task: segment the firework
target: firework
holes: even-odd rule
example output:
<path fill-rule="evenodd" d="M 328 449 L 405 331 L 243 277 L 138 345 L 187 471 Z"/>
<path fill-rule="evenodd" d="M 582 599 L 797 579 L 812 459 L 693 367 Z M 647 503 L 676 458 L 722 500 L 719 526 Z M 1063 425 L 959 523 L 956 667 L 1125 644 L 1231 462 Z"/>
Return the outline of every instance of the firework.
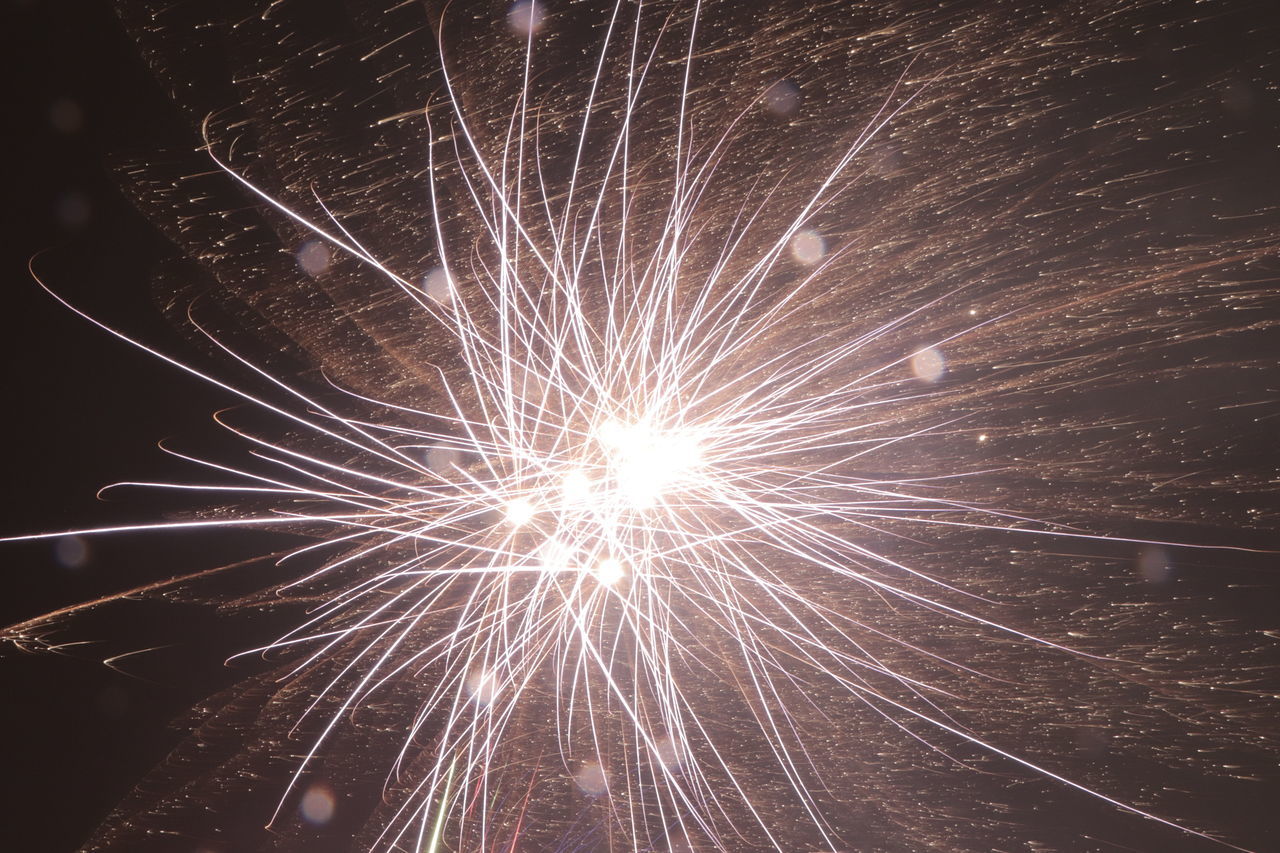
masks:
<path fill-rule="evenodd" d="M 1177 606 L 1151 607 L 1106 572 L 1063 580 L 1062 573 L 1132 559 L 1153 578 L 1176 548 L 1132 519 L 1180 517 L 1156 490 L 1179 451 L 1112 400 L 1141 368 L 1212 336 L 1267 328 L 1213 309 L 1262 306 L 1266 243 L 1244 231 L 1191 238 L 1180 225 L 1138 229 L 1165 185 L 1135 140 L 1179 115 L 1178 99 L 1098 110 L 1084 99 L 1115 81 L 1088 77 L 1136 17 L 1033 13 L 1024 6 L 943 14 L 891 7 L 837 20 L 842 6 L 809 8 L 819 30 L 782 8 L 744 17 L 694 2 L 563 7 L 524 3 L 473 13 L 400 7 L 338 16 L 360 36 L 335 42 L 319 20 L 276 9 L 215 22 L 250 46 L 240 106 L 201 122 L 218 192 L 252 200 L 252 213 L 210 245 L 208 216 L 189 217 L 186 178 L 167 188 L 155 167 L 139 173 L 140 195 L 217 284 L 190 320 L 225 367 L 214 370 L 138 345 L 270 416 L 218 416 L 249 451 L 237 459 L 180 454 L 212 479 L 137 486 L 234 496 L 226 509 L 95 532 L 264 528 L 301 534 L 260 597 L 219 595 L 234 608 L 276 597 L 308 607 L 294 628 L 253 653 L 286 660 L 208 711 L 208 722 L 160 775 L 189 780 L 176 799 L 137 794 L 90 845 L 105 849 L 157 830 L 209 839 L 191 813 L 208 797 L 218 813 L 251 800 L 280 844 L 307 844 L 315 825 L 370 850 L 982 849 L 1009 838 L 1051 844 L 1096 835 L 1206 845 L 1229 828 L 1150 788 L 1197 784 L 1234 749 L 1251 755 L 1259 702 L 1233 706 L 1245 724 L 1198 729 L 1192 715 L 1227 678 L 1144 634 Z M 210 328 L 260 315 L 316 370 L 291 370 Z M 1020 820 L 1046 792 L 1090 816 L 1082 829 Z M 1165 716 L 1214 758 L 1176 768 L 1161 744 Z M 163 69 L 181 70 L 156 39 L 179 25 L 126 9 Z M 231 572 L 205 572 L 149 591 L 192 599 L 219 589 Z M 239 734 L 221 766 L 181 769 L 231 721 Z M 1121 755 L 1168 769 L 1119 781 L 1099 753 Z M 1151 456 L 1126 486 L 1113 472 L 1138 448 Z M 232 783 L 287 759 L 278 785 Z M 39 645 L 46 621 L 12 628 L 15 642 Z M 1261 674 L 1246 672 L 1232 686 L 1261 694 Z M 983 779 L 1013 773 L 1030 794 Z"/>

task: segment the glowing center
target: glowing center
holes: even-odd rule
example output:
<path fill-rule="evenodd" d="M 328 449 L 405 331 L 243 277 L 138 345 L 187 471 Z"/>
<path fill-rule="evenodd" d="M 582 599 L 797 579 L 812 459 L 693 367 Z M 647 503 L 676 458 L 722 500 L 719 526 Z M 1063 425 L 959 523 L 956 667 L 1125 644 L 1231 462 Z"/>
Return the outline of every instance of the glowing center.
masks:
<path fill-rule="evenodd" d="M 606 454 L 609 469 L 621 499 L 633 508 L 644 509 L 652 507 L 701 464 L 702 458 L 700 449 L 692 436 L 676 432 L 657 430 L 645 423 L 627 424 L 609 420 L 598 429 L 597 437 Z"/>
<path fill-rule="evenodd" d="M 505 517 L 508 523 L 515 527 L 520 527 L 532 519 L 536 511 L 534 507 L 527 499 L 517 498 L 507 503 L 505 510 Z"/>
<path fill-rule="evenodd" d="M 596 578 L 602 583 L 606 585 L 613 585 L 625 575 L 625 569 L 621 561 L 614 558 L 606 558 L 600 562 L 596 568 L 595 573 Z"/>

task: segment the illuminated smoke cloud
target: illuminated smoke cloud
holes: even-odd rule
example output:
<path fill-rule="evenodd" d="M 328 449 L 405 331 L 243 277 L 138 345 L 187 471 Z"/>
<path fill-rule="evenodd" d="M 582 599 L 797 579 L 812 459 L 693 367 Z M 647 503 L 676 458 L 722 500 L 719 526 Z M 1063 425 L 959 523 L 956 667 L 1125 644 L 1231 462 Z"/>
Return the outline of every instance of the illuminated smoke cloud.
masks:
<path fill-rule="evenodd" d="M 1137 562 L 1137 572 L 1142 579 L 1152 584 L 1162 584 L 1169 580 L 1173 573 L 1173 566 L 1167 549 L 1159 545 L 1143 545 L 1139 551 Z"/>
<path fill-rule="evenodd" d="M 83 108 L 74 100 L 66 97 L 54 99 L 49 108 L 49 119 L 52 126 L 58 131 L 65 134 L 72 134 L 77 133 L 83 128 L 84 122 Z"/>
<path fill-rule="evenodd" d="M 467 677 L 465 686 L 468 694 L 476 703 L 483 706 L 491 704 L 498 694 L 500 685 L 498 675 L 489 669 L 475 669 Z"/>
<path fill-rule="evenodd" d="M 77 191 L 69 191 L 61 195 L 56 203 L 55 214 L 58 221 L 66 229 L 70 231 L 76 231 L 85 227 L 90 221 L 92 209 L 89 199 L 84 193 Z"/>
<path fill-rule="evenodd" d="M 309 240 L 300 245 L 295 254 L 297 262 L 303 272 L 312 277 L 319 277 L 328 272 L 332 262 L 332 250 L 328 244 L 320 240 Z"/>
<path fill-rule="evenodd" d="M 798 87 L 792 82 L 788 80 L 781 80 L 772 84 L 765 92 L 762 99 L 765 109 L 776 116 L 789 118 L 797 114 L 801 101 L 801 93 Z"/>
<path fill-rule="evenodd" d="M 792 257 L 800 264 L 804 266 L 811 266 L 818 263 L 826 256 L 827 246 L 824 237 L 817 231 L 813 229 L 804 229 L 797 232 L 791 240 L 790 248 Z"/>
<path fill-rule="evenodd" d="M 68 536 L 57 539 L 54 544 L 55 558 L 59 564 L 66 568 L 73 569 L 81 568 L 88 562 L 90 554 L 89 545 L 83 537 L 75 536 Z"/>
<path fill-rule="evenodd" d="M 423 288 L 430 299 L 435 303 L 442 306 L 452 305 L 456 295 L 456 286 L 452 278 L 446 270 L 440 267 L 436 267 L 426 274 L 423 280 Z"/>
<path fill-rule="evenodd" d="M 927 383 L 936 383 L 945 375 L 947 367 L 945 358 L 939 349 L 931 347 L 915 353 L 910 360 L 910 366 L 913 373 L 920 380 Z"/>
<path fill-rule="evenodd" d="M 331 787 L 323 783 L 317 783 L 308 787 L 302 796 L 299 808 L 301 816 L 305 821 L 313 826 L 322 827 L 328 824 L 334 816 L 336 808 L 336 797 Z"/>
<path fill-rule="evenodd" d="M 547 0 L 517 0 L 511 6 L 507 14 L 507 22 L 512 31 L 522 37 L 527 38 L 540 32 L 545 23 L 544 12 L 544 7 Z"/>
<path fill-rule="evenodd" d="M 457 466 L 461 464 L 463 457 L 462 453 L 458 448 L 444 445 L 440 445 L 429 448 L 426 455 L 427 466 L 434 473 L 444 476 L 452 474 Z"/>
<path fill-rule="evenodd" d="M 602 765 L 597 761 L 584 763 L 574 776 L 574 783 L 582 793 L 591 797 L 597 797 L 606 793 L 608 789 L 608 776 Z"/>

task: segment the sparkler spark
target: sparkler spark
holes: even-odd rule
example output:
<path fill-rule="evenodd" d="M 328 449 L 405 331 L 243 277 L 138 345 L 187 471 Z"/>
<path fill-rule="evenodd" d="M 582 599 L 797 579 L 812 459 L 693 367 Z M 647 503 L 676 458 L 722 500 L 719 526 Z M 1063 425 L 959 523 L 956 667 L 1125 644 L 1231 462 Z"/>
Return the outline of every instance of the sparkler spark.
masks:
<path fill-rule="evenodd" d="M 1108 382 L 1127 350 L 1126 299 L 1262 257 L 1257 240 L 1135 269 L 1125 257 L 1080 274 L 1073 259 L 1038 258 L 1046 281 L 1019 285 L 1000 263 L 936 266 L 946 249 L 907 246 L 917 232 L 881 232 L 882 244 L 839 222 L 862 206 L 878 169 L 892 175 L 896 141 L 946 118 L 964 74 L 895 56 L 900 42 L 888 36 L 891 74 L 840 143 L 759 173 L 755 158 L 782 156 L 762 140 L 798 110 L 800 88 L 761 76 L 726 107 L 713 92 L 734 55 L 752 48 L 719 5 L 618 2 L 602 8 L 581 89 L 544 78 L 543 51 L 561 58 L 543 3 L 519 3 L 488 21 L 516 32 L 498 62 L 513 93 L 476 92 L 451 62 L 482 24 L 447 10 L 429 23 L 443 63 L 427 106 L 382 117 L 421 136 L 418 182 L 428 202 L 429 263 L 370 229 L 370 206 L 293 177 L 277 192 L 206 125 L 209 156 L 257 202 L 276 233 L 296 235 L 304 287 L 326 289 L 344 323 L 375 334 L 382 361 L 407 373 L 372 382 L 349 362 L 324 383 L 285 379 L 192 320 L 243 379 L 224 378 L 97 325 L 276 418 L 283 430 L 244 425 L 235 411 L 218 419 L 251 449 L 247 462 L 182 457 L 216 474 L 216 482 L 126 484 L 233 494 L 238 512 L 87 531 L 262 527 L 310 536 L 282 561 L 310 568 L 277 593 L 315 602 L 304 622 L 255 654 L 295 654 L 280 683 L 307 686 L 293 722 L 307 738 L 271 822 L 290 833 L 298 803 L 365 712 L 395 734 L 383 792 L 359 838 L 368 850 L 786 850 L 803 843 L 840 851 L 866 812 L 845 820 L 858 770 L 832 749 L 894 737 L 928 762 L 1011 768 L 1208 845 L 1216 835 L 1056 764 L 1018 737 L 975 725 L 967 706 L 990 687 L 1022 694 L 1037 664 L 1127 685 L 1128 649 L 1026 626 L 947 564 L 1017 549 L 1175 547 L 1143 536 L 1095 535 L 988 491 L 1015 463 L 987 464 L 976 449 L 998 433 L 1020 440 L 991 406 Z M 997 155 L 948 202 L 958 207 L 984 181 L 1034 193 Z M 1110 350 L 1072 348 L 1076 310 L 1098 310 L 1095 339 L 1116 343 Z M 604 835 L 579 834 L 564 792 L 574 788 Z M 1054 208 L 1024 195 L 999 215 L 1053 216 Z M 1035 30 L 1009 42 L 1010 62 L 1035 60 Z M 408 29 L 362 57 L 375 58 L 423 35 Z M 335 810 L 328 794 L 300 811 L 306 821 Z M 1016 245 L 1020 274 L 1036 267 L 1038 250 Z M 931 542 L 1001 542 L 953 553 Z M 148 820 L 128 817 L 107 830 L 117 837 Z M 20 643 L 40 636 L 29 624 L 9 630 Z M 884 293 L 848 281 L 879 274 Z M 343 350 L 314 331 L 316 351 Z M 812 56 L 828 63 L 847 41 Z M 886 222 L 908 220 L 887 201 Z"/>

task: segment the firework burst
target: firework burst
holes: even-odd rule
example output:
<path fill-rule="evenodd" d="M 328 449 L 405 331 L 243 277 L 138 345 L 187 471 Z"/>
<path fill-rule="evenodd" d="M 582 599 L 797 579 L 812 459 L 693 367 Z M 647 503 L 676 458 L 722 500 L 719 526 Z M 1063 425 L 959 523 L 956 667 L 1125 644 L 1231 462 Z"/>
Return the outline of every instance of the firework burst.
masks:
<path fill-rule="evenodd" d="M 1081 126 L 1044 103 L 1052 69 L 1101 61 L 1101 36 L 1083 46 L 1051 47 L 1085 18 L 1028 19 L 1010 34 L 995 13 L 925 17 L 900 9 L 867 14 L 815 44 L 785 9 L 737 22 L 719 5 L 618 2 L 590 10 L 520 3 L 483 16 L 442 9 L 416 23 L 354 11 L 361 76 L 377 80 L 373 111 L 325 66 L 334 52 L 274 7 L 228 30 L 292 45 L 316 63 L 286 62 L 247 86 L 250 113 L 300 99 L 374 120 L 330 133 L 303 111 L 250 123 L 258 149 L 317 153 L 307 164 L 242 156 L 241 119 L 217 113 L 203 125 L 209 157 L 254 203 L 258 220 L 222 244 L 271 238 L 276 255 L 192 247 L 216 279 L 237 282 L 213 300 L 218 310 L 265 315 L 321 372 L 295 378 L 212 331 L 194 304 L 193 325 L 239 379 L 136 345 L 270 415 L 267 426 L 234 409 L 218 419 L 250 449 L 243 461 L 182 456 L 216 475 L 207 482 L 122 484 L 235 496 L 230 508 L 165 522 L 85 531 L 285 529 L 308 538 L 276 561 L 295 575 L 268 594 L 310 606 L 296 628 L 255 652 L 290 661 L 253 684 L 273 684 L 267 737 L 239 746 L 247 764 L 302 747 L 275 799 L 272 830 L 290 838 L 332 814 L 349 755 L 375 765 L 383 789 L 357 836 L 371 850 L 730 850 L 868 846 L 974 846 L 1020 834 L 991 819 L 948 835 L 946 802 L 979 775 L 960 768 L 929 803 L 913 803 L 902 770 L 956 764 L 1012 773 L 1162 826 L 1171 838 L 1211 844 L 1201 821 L 1171 817 L 1143 791 L 1035 746 L 1047 719 L 1072 731 L 1143 726 L 1095 719 L 1106 701 L 1168 708 L 1200 698 L 1151 684 L 1164 652 L 1142 652 L 1130 621 L 1105 610 L 1107 593 L 1075 593 L 1074 616 L 1045 619 L 1055 583 L 1036 579 L 1037 604 L 1011 616 L 1001 598 L 1033 558 L 1054 565 L 1173 548 L 1089 504 L 1117 450 L 1096 432 L 1133 425 L 1092 421 L 1126 369 L 1164 342 L 1252 328 L 1194 316 L 1146 316 L 1136 299 L 1260 301 L 1262 242 L 1247 235 L 1163 246 L 1097 215 L 1152 175 L 1130 169 L 1102 137 L 1083 155 L 1026 152 L 1021 122 L 1042 133 Z M 164 810 L 126 809 L 102 831 L 104 849 L 161 819 Z M 927 140 L 971 171 L 928 170 L 918 149 Z M 860 92 L 840 91 L 838 70 L 859 44 Z M 48 628 L 40 620 L 9 631 L 18 643 L 36 644 Z M 441 62 L 430 74 L 403 63 L 427 45 Z M 185 217 L 168 212 L 181 243 L 198 242 Z M 1251 736 L 1242 728 L 1214 734 L 1223 751 Z M 1097 693 L 1081 713 L 1061 687 Z M 207 583 L 205 576 L 159 585 L 166 594 Z M 1125 115 L 1126 130 L 1161 118 Z"/>

